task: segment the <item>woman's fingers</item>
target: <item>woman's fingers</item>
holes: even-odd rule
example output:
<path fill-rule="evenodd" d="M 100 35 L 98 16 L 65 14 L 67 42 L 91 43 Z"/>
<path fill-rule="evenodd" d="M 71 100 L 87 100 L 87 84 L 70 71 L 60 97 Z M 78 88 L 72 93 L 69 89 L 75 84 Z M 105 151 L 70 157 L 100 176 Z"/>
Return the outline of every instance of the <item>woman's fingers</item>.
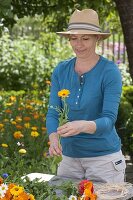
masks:
<path fill-rule="evenodd" d="M 49 152 L 50 156 L 58 155 L 62 155 L 62 149 L 59 143 L 58 138 L 58 134 L 56 133 L 52 133 L 51 135 L 50 133 L 49 140 L 50 138 L 50 143 Z"/>
<path fill-rule="evenodd" d="M 49 152 L 51 156 L 56 155 L 62 155 L 62 149 L 57 145 L 59 144 L 52 143 L 49 148 Z"/>

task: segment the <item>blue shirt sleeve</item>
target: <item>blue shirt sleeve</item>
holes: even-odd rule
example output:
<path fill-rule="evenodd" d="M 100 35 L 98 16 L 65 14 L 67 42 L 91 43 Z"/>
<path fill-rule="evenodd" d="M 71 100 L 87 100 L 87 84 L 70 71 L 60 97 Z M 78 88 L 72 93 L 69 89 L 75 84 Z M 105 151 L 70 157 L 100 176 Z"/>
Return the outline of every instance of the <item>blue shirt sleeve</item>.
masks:
<path fill-rule="evenodd" d="M 118 110 L 119 106 L 122 89 L 122 81 L 120 72 L 117 66 L 115 66 L 115 68 L 107 70 L 105 74 L 104 72 L 103 84 L 103 88 L 102 88 L 104 96 L 103 102 L 103 106 L 102 111 L 100 118 L 99 118 L 95 120 L 96 126 L 96 132 L 94 132 L 98 134 L 105 132 L 110 132 L 113 128 L 117 119 Z"/>

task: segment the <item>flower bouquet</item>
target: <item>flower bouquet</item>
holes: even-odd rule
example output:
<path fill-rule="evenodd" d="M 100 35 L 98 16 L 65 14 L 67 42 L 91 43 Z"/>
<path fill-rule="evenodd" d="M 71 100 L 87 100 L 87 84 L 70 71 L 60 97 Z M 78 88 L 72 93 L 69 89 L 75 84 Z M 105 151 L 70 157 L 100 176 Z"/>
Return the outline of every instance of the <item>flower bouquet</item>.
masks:
<path fill-rule="evenodd" d="M 59 114 L 59 126 L 61 126 L 69 121 L 68 119 L 68 115 L 69 109 L 68 105 L 66 101 L 66 98 L 68 98 L 70 93 L 70 91 L 66 89 L 63 89 L 58 92 L 58 97 L 60 97 L 63 105 L 63 108 L 50 106 L 50 108 L 54 108 Z M 54 162 L 55 162 L 59 163 L 62 159 L 62 156 L 55 156 Z M 59 147 L 61 146 L 60 141 L 60 136 L 58 136 L 58 139 Z"/>
<path fill-rule="evenodd" d="M 25 188 L 14 183 L 11 183 L 7 181 L 8 174 L 3 174 L 1 178 L 0 176 L 0 200 L 35 200 L 34 196 L 31 194 L 27 193 L 24 189 Z"/>

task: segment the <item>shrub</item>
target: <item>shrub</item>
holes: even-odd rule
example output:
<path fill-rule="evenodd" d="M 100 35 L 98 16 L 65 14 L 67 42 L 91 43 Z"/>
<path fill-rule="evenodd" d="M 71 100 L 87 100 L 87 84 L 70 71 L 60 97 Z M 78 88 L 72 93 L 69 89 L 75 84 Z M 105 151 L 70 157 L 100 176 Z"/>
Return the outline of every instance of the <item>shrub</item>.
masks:
<path fill-rule="evenodd" d="M 116 127 L 120 136 L 122 140 L 122 147 L 124 154 L 127 154 L 132 155 L 133 149 L 133 115 L 133 86 L 125 86 L 127 87 L 123 87 L 123 91 L 120 105 L 118 115 L 117 124 L 116 122 Z"/>
<path fill-rule="evenodd" d="M 42 89 L 46 88 L 46 81 L 50 79 L 51 73 L 53 69 L 57 64 L 61 60 L 70 57 L 71 48 L 68 48 L 67 40 L 64 39 L 60 40 L 58 36 L 53 33 L 47 34 L 42 34 L 39 40 L 35 41 L 31 38 L 20 38 L 12 40 L 12 38 L 7 34 L 3 35 L 0 39 L 0 58 L 1 62 L 0 67 L 0 89 L 9 90 L 19 90 L 23 89 L 24 90 L 31 89 L 34 84 L 36 84 Z"/>

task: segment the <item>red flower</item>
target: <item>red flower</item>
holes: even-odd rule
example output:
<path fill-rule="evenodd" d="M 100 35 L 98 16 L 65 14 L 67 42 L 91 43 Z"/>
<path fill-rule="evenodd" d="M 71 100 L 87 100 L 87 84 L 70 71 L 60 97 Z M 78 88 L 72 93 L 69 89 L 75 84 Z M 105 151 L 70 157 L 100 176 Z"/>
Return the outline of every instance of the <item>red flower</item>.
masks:
<path fill-rule="evenodd" d="M 83 195 L 84 191 L 87 185 L 87 189 L 88 187 L 89 186 L 92 193 L 94 192 L 94 190 L 92 182 L 88 180 L 82 180 L 78 185 L 78 191 L 80 195 Z M 89 184 L 89 185 L 88 186 L 88 184 Z"/>

